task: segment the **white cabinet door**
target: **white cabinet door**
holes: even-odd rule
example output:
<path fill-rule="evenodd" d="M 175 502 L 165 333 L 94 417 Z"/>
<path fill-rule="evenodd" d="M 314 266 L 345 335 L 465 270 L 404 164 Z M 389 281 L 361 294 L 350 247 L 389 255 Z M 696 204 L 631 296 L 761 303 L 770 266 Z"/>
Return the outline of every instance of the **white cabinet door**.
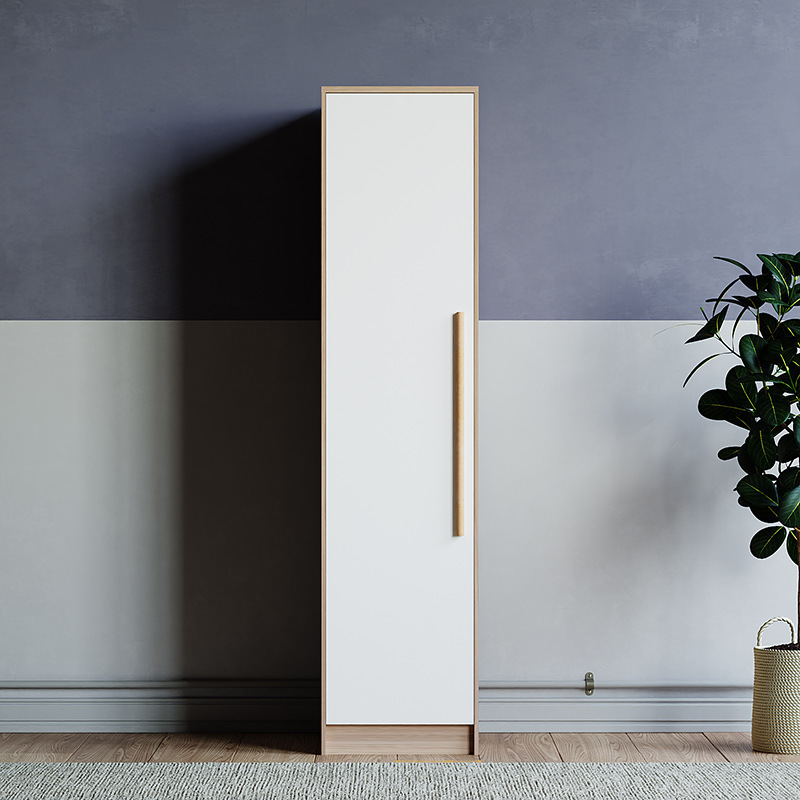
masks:
<path fill-rule="evenodd" d="M 476 89 L 340 89 L 323 90 L 324 218 L 323 334 L 324 338 L 324 606 L 325 610 L 324 683 L 324 725 L 473 725 L 475 709 L 474 606 L 474 376 L 476 292 Z M 464 364 L 465 536 L 454 537 L 454 394 L 453 314 L 463 312 L 466 325 Z"/>

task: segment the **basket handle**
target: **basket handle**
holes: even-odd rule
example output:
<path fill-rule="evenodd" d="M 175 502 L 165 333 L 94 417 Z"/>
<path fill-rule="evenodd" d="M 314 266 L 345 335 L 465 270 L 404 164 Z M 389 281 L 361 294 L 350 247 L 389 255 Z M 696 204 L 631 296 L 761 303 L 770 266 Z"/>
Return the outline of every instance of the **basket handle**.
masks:
<path fill-rule="evenodd" d="M 761 637 L 766 628 L 773 623 L 778 621 L 787 623 L 789 625 L 791 634 L 790 642 L 795 644 L 795 631 L 793 623 L 789 618 L 783 617 L 773 617 L 765 622 L 758 631 L 756 647 L 761 647 Z"/>

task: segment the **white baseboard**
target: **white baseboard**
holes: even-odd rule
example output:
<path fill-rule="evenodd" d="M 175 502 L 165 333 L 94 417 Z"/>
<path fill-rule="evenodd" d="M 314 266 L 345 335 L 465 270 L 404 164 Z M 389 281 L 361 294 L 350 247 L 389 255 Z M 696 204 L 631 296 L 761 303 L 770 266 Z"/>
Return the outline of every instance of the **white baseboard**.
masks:
<path fill-rule="evenodd" d="M 277 732 L 314 731 L 319 730 L 319 681 L 212 682 L 188 681 L 184 682 L 136 682 L 0 683 L 0 732 L 155 732 L 223 730 Z"/>
<path fill-rule="evenodd" d="M 215 730 L 281 732 L 304 731 L 317 732 L 320 722 L 319 682 L 311 681 L 138 682 L 0 683 L 0 732 L 158 732 Z M 480 689 L 479 731 L 487 733 L 556 732 L 736 731 L 749 729 L 752 697 L 751 687 L 636 686 L 597 686 L 593 695 L 588 697 L 580 684 L 484 682 Z"/>
<path fill-rule="evenodd" d="M 750 726 L 752 687 L 630 686 L 597 686 L 592 696 L 587 696 L 581 684 L 528 683 L 522 684 L 487 682 L 481 684 L 480 697 L 479 732 L 606 732 L 727 731 L 748 730 Z"/>

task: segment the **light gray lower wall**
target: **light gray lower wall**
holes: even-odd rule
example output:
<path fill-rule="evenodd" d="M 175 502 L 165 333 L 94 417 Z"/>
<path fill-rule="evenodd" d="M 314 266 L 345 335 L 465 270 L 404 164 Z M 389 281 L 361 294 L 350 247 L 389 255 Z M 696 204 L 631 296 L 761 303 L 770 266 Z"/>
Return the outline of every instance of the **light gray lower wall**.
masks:
<path fill-rule="evenodd" d="M 741 473 L 735 462 L 720 462 L 715 454 L 722 446 L 741 443 L 738 428 L 700 418 L 695 406 L 702 391 L 720 385 L 733 360 L 721 357 L 707 364 L 683 390 L 680 385 L 690 370 L 714 346 L 682 344 L 699 326 L 657 321 L 591 321 L 481 322 L 480 359 L 480 652 L 481 674 L 485 680 L 577 682 L 590 670 L 599 686 L 748 686 L 752 678 L 752 648 L 759 625 L 773 615 L 795 616 L 797 571 L 784 552 L 760 563 L 748 551 L 750 537 L 763 525 L 737 504 L 733 488 Z"/>
<path fill-rule="evenodd" d="M 0 322 L 0 681 L 153 681 L 280 678 L 317 679 L 319 675 L 319 483 L 319 322 L 21 322 Z"/>
<path fill-rule="evenodd" d="M 159 687 L 222 681 L 235 697 L 241 680 L 257 683 L 270 698 L 275 681 L 315 681 L 319 662 L 319 539 L 319 324 L 314 322 L 26 322 L 0 322 L 0 723 L 5 731 L 24 724 L 31 700 L 59 702 L 26 718 L 58 726 L 65 701 L 40 692 L 55 686 L 75 700 L 71 718 L 100 726 L 90 711 L 77 711 L 91 686 L 117 693 L 135 682 L 141 707 L 157 709 Z M 482 728 L 487 730 L 634 729 L 636 724 L 745 727 L 755 631 L 766 618 L 794 610 L 795 570 L 783 553 L 761 563 L 748 554 L 748 540 L 759 524 L 735 503 L 736 466 L 716 460 L 717 448 L 736 442 L 736 430 L 698 417 L 695 400 L 704 389 L 720 383 L 728 364 L 716 359 L 683 390 L 680 383 L 706 349 L 681 345 L 693 330 L 670 322 L 485 322 L 480 322 L 480 651 Z M 139 709 L 138 724 L 176 724 L 190 712 L 151 716 Z M 598 690 L 591 699 L 582 694 L 584 672 L 594 672 Z M 107 704 L 108 724 L 134 723 Z M 192 688 L 185 703 L 171 697 L 174 708 L 196 705 Z"/>
<path fill-rule="evenodd" d="M 0 543 L 0 677 L 5 680 L 141 678 L 177 676 L 180 667 L 181 505 L 180 449 L 181 360 L 179 327 L 172 323 L 4 322 L 0 324 Z"/>

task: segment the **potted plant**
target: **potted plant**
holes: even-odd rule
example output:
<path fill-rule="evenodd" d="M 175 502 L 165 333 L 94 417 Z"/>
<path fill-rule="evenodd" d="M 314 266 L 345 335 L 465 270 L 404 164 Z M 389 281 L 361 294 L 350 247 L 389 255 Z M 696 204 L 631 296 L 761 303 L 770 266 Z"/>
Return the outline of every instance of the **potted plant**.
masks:
<path fill-rule="evenodd" d="M 752 555 L 765 559 L 781 549 L 798 565 L 798 535 L 800 531 L 800 254 L 758 254 L 762 269 L 756 273 L 734 259 L 719 258 L 741 271 L 717 296 L 705 302 L 714 304 L 709 314 L 702 308 L 706 322 L 687 343 L 716 338 L 724 349 L 702 360 L 687 376 L 684 386 L 699 368 L 712 359 L 726 355 L 736 360 L 725 377 L 725 387 L 705 392 L 699 399 L 698 410 L 706 418 L 727 422 L 740 429 L 740 443 L 721 449 L 717 456 L 722 460 L 736 459 L 744 474 L 735 487 L 739 504 L 748 509 L 762 525 L 749 542 Z M 755 675 L 752 736 L 754 750 L 779 753 L 800 753 L 800 650 L 791 621 L 783 617 L 770 619 L 758 633 L 755 655 Z M 761 647 L 760 638 L 764 627 L 780 619 L 790 624 L 791 642 L 768 648 Z M 736 338 L 737 326 L 746 314 L 755 319 L 755 332 Z M 736 318 L 730 331 L 721 328 L 732 307 L 736 309 Z M 800 618 L 800 564 L 798 568 L 798 622 Z"/>

